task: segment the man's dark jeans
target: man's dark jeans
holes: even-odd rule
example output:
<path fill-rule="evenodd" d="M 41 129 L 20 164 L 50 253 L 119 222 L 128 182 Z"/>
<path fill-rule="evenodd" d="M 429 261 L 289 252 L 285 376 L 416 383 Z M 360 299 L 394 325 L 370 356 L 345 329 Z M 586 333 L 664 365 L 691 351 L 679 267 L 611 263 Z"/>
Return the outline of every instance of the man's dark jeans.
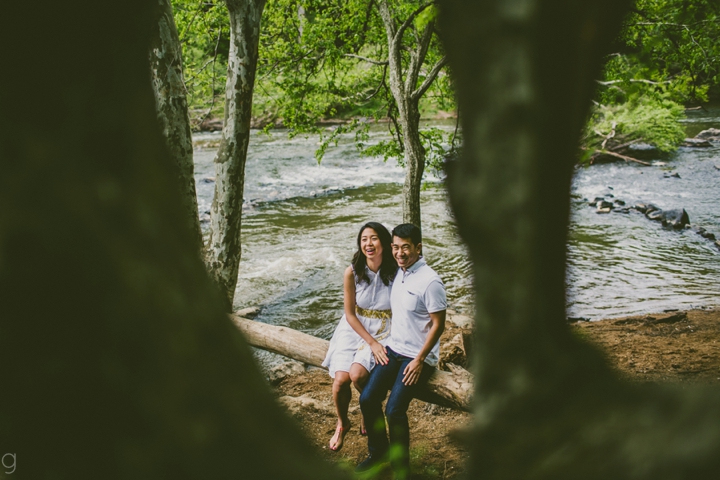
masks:
<path fill-rule="evenodd" d="M 391 445 L 393 446 L 393 453 L 391 460 L 394 468 L 398 467 L 407 469 L 409 461 L 409 430 L 407 412 L 410 403 L 420 389 L 425 388 L 425 384 L 434 370 L 430 365 L 424 364 L 419 381 L 411 386 L 404 385 L 402 381 L 404 376 L 403 372 L 406 367 L 413 359 L 398 354 L 387 347 L 387 352 L 389 361 L 387 365 L 376 365 L 372 371 L 360 397 L 360 405 L 368 435 L 368 447 L 370 455 L 375 458 L 379 458 L 388 453 Z M 382 409 L 382 403 L 389 389 L 390 393 L 385 409 L 390 434 L 389 441 L 386 432 Z"/>

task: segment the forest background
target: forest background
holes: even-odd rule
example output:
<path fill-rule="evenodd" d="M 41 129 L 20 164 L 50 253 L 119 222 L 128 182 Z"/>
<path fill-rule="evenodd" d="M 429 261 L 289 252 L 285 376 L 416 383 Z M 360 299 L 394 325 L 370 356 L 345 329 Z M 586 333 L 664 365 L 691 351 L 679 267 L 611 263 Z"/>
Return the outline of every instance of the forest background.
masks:
<path fill-rule="evenodd" d="M 355 131 L 360 152 L 402 160 L 402 142 L 399 138 L 398 114 L 387 79 L 387 44 L 379 17 L 373 13 L 374 2 L 359 0 L 344 2 L 317 0 L 299 3 L 291 0 L 271 0 L 265 5 L 261 27 L 256 83 L 252 106 L 253 126 L 269 131 L 275 127 L 287 127 L 289 135 L 316 133 L 321 140 L 317 153 L 318 162 L 337 134 Z M 638 0 L 625 20 L 623 29 L 606 61 L 582 145 L 581 161 L 586 161 L 597 152 L 631 142 L 648 142 L 664 152 L 673 151 L 684 140 L 684 132 L 678 121 L 684 117 L 684 110 L 720 100 L 720 6 L 711 0 Z M 182 48 L 191 121 L 194 129 L 201 129 L 224 117 L 224 97 L 229 47 L 229 24 L 224 3 L 201 0 L 172 0 Z M 444 118 L 457 115 L 450 73 L 444 68 L 419 102 L 422 118 Z M 427 157 L 427 167 L 436 172 L 442 170 L 443 158 L 457 146 L 456 132 L 449 135 L 429 126 L 420 130 Z M 372 121 L 385 121 L 396 141 L 370 146 L 364 143 L 366 130 Z M 429 6 L 413 20 L 419 30 L 436 16 L 435 7 L 423 1 L 391 2 L 407 15 L 422 5 Z M 429 47 L 430 64 L 443 56 L 440 43 L 435 40 Z"/>

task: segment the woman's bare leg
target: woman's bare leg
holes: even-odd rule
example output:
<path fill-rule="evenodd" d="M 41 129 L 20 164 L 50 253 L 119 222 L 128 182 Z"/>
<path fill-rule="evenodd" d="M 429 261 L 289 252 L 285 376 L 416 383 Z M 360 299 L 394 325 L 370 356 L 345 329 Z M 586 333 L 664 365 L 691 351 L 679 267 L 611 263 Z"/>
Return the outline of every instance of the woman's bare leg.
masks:
<path fill-rule="evenodd" d="M 366 383 L 369 377 L 369 372 L 365 368 L 365 367 L 358 363 L 353 363 L 350 368 L 349 377 L 353 384 L 356 390 L 360 393 L 362 393 L 362 390 Z M 360 433 L 362 435 L 366 435 L 367 433 L 366 429 L 362 415 L 361 414 Z"/>
<path fill-rule="evenodd" d="M 338 451 L 342 446 L 345 434 L 348 430 L 350 426 L 348 415 L 348 409 L 352 394 L 350 386 L 351 380 L 349 373 L 341 371 L 336 371 L 332 388 L 333 399 L 338 419 L 336 430 L 329 443 L 329 447 L 331 451 Z"/>

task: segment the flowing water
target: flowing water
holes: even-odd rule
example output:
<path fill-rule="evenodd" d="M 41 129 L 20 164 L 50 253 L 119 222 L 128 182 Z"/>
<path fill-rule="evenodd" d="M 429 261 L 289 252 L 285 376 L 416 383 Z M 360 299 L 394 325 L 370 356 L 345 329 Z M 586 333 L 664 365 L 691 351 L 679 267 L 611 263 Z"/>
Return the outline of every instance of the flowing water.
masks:
<path fill-rule="evenodd" d="M 393 161 L 359 156 L 350 138 L 341 141 L 337 147 L 330 148 L 320 165 L 313 159 L 318 139 L 297 137 L 290 139 L 280 131 L 270 136 L 253 132 L 247 160 L 241 266 L 234 307 L 263 306 L 258 321 L 289 326 L 328 339 L 342 313 L 342 275 L 354 251 L 358 229 L 365 221 L 376 220 L 391 228 L 401 221 L 401 194 L 404 171 Z M 631 205 L 637 202 L 651 202 L 663 209 L 686 208 L 692 222 L 720 236 L 720 145 L 704 149 L 682 148 L 657 166 L 617 163 L 577 169 L 572 188 L 572 221 L 569 242 L 568 288 L 567 306 L 568 316 L 595 319 L 621 315 L 720 304 L 720 251 L 713 243 L 690 231 L 671 231 L 635 212 L 599 214 L 586 201 L 609 193 Z M 462 312 L 472 313 L 472 282 L 467 254 L 456 233 L 442 183 L 430 176 L 422 195 L 422 207 L 425 257 L 445 281 L 451 307 Z M 201 217 L 207 218 L 214 188 L 213 148 L 198 148 L 195 152 L 196 179 Z M 688 119 L 688 131 L 693 134 L 706 127 L 720 127 L 720 111 L 714 110 Z M 218 134 L 198 134 L 194 140 L 200 144 L 217 141 Z M 387 135 L 379 130 L 373 134 L 376 140 Z M 681 178 L 668 176 L 677 172 Z"/>

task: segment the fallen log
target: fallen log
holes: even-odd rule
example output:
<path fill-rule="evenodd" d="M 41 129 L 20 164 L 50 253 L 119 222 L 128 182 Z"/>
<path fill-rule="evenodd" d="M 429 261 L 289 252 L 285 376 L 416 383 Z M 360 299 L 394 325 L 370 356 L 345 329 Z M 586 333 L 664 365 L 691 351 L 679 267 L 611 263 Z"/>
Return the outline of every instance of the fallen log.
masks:
<path fill-rule="evenodd" d="M 250 345 L 282 355 L 316 367 L 325 368 L 321 365 L 328 348 L 329 341 L 312 336 L 287 327 L 271 325 L 247 319 L 237 315 L 231 315 L 231 319 L 242 332 Z M 472 374 L 462 368 L 453 365 L 450 372 L 436 370 L 429 380 L 426 391 L 418 397 L 422 400 L 444 406 L 469 411 L 471 397 L 473 389 L 473 379 Z"/>
<path fill-rule="evenodd" d="M 310 365 L 323 368 L 321 364 L 325 357 L 330 342 L 287 327 L 277 326 L 251 320 L 232 314 L 233 321 L 243 333 L 250 345 L 288 357 Z"/>

